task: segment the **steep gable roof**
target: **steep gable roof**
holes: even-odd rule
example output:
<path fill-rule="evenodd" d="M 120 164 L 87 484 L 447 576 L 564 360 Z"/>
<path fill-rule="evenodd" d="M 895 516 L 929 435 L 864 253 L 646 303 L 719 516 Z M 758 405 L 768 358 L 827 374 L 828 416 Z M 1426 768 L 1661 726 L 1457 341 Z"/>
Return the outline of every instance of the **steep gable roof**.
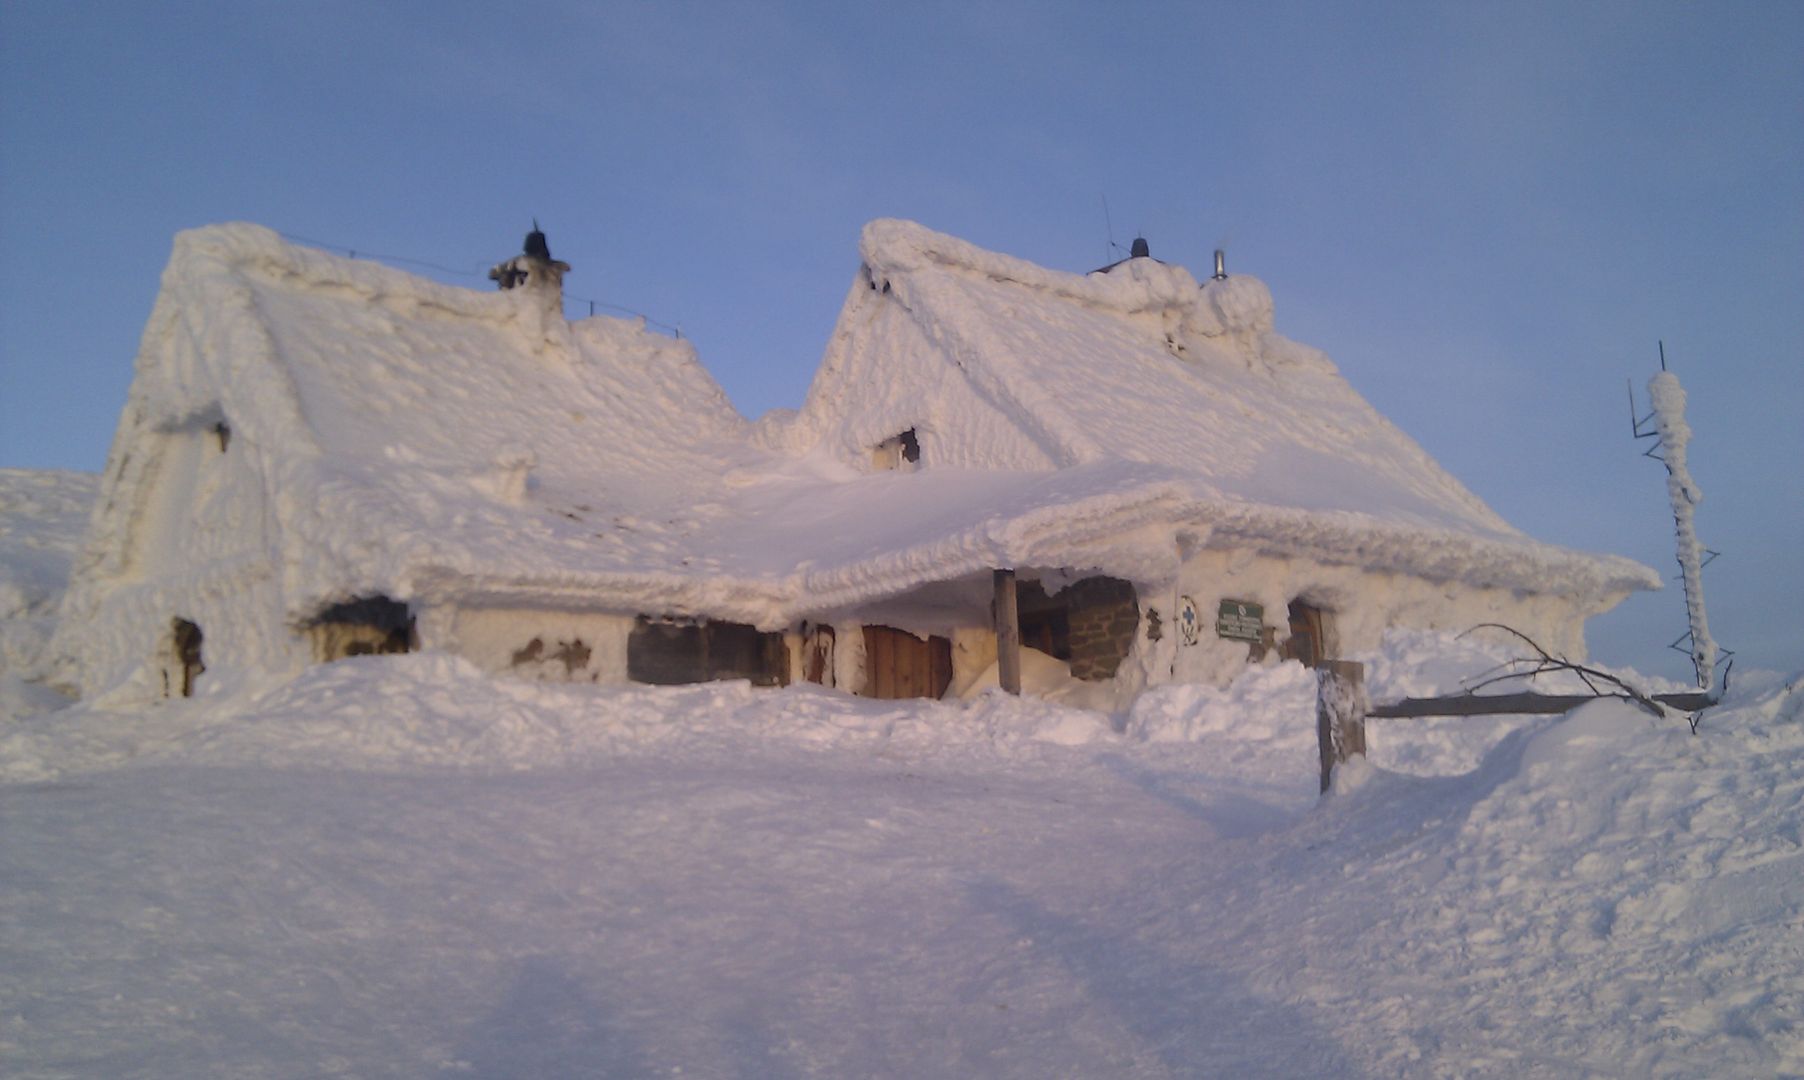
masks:
<path fill-rule="evenodd" d="M 297 606 L 353 589 L 418 592 L 421 572 L 542 579 L 591 575 L 609 563 L 597 532 L 618 533 L 632 524 L 706 518 L 723 475 L 762 455 L 747 444 L 747 426 L 685 343 L 650 333 L 634 321 L 597 317 L 567 324 L 527 290 L 488 294 L 443 286 L 388 268 L 294 247 L 259 226 L 229 224 L 180 234 L 142 345 L 92 548 L 101 562 L 151 542 L 147 521 L 159 439 L 217 416 L 230 426 L 233 452 L 255 455 L 272 518 L 269 525 Z"/>
<path fill-rule="evenodd" d="M 903 221 L 879 220 L 865 227 L 861 247 L 863 261 L 808 399 L 797 415 L 764 424 L 764 439 L 794 449 L 818 447 L 851 464 L 863 460 L 870 446 L 902 429 L 918 431 L 927 467 L 1063 469 L 1114 462 L 1139 466 L 1132 474 L 1168 493 L 1174 522 L 1190 519 L 1217 545 L 1238 545 L 1522 590 L 1604 594 L 1654 586 L 1652 572 L 1628 560 L 1578 553 L 1533 541 L 1505 522 L 1359 395 L 1323 354 L 1273 332 L 1270 292 L 1242 274 L 1200 284 L 1182 267 L 1135 258 L 1088 277 L 1048 270 Z"/>

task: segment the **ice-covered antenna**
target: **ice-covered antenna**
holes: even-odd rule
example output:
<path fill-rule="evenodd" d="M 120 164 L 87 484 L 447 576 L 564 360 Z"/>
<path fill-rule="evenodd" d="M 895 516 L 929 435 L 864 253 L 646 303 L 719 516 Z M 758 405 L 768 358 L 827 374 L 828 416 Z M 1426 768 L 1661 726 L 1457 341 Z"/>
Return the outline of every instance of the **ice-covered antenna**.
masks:
<path fill-rule="evenodd" d="M 1698 686 L 1707 691 L 1713 687 L 1719 650 L 1708 629 L 1701 572 L 1719 553 L 1702 546 L 1696 535 L 1693 516 L 1703 496 L 1687 469 L 1687 447 L 1691 433 L 1684 417 L 1686 394 L 1677 377 L 1666 368 L 1663 342 L 1659 343 L 1662 369 L 1648 384 L 1652 412 L 1641 418 L 1635 406 L 1632 383 L 1629 388 L 1633 437 L 1658 440 L 1644 454 L 1664 463 L 1668 473 L 1668 494 L 1675 522 L 1677 554 L 1687 607 L 1688 629 L 1670 646 L 1691 656 Z M 1720 660 L 1728 661 L 1734 653 L 1720 649 Z"/>
<path fill-rule="evenodd" d="M 1113 238 L 1112 223 L 1105 191 L 1101 197 L 1105 218 L 1106 239 L 1107 243 L 1104 258 L 1105 262 L 1113 260 L 1115 251 L 1119 249 Z"/>

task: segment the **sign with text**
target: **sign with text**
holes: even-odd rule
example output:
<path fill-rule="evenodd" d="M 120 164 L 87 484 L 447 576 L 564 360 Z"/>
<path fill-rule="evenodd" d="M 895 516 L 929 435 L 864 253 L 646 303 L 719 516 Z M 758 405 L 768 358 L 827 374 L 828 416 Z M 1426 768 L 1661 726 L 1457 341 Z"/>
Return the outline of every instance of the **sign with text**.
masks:
<path fill-rule="evenodd" d="M 1219 604 L 1216 632 L 1223 639 L 1258 643 L 1262 639 L 1263 623 L 1263 606 L 1258 604 L 1242 601 L 1224 599 Z"/>

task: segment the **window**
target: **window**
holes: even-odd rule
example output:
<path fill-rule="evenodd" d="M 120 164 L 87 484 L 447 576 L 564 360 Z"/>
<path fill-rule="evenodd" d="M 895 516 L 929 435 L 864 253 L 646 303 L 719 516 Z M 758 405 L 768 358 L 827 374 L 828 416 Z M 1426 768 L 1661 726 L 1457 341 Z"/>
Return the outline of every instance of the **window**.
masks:
<path fill-rule="evenodd" d="M 788 685 L 788 652 L 781 632 L 761 632 L 750 625 L 726 622 L 694 622 L 652 618 L 641 615 L 628 638 L 628 677 L 633 681 L 656 685 L 674 685 L 743 678 L 759 686 Z"/>
<path fill-rule="evenodd" d="M 1078 580 L 1050 597 L 1039 582 L 1021 582 L 1018 591 L 1018 621 L 1021 644 L 1069 663 L 1074 677 L 1088 681 L 1111 680 L 1131 650 L 1141 621 L 1136 591 L 1131 583 L 1114 577 L 1096 576 Z"/>
<path fill-rule="evenodd" d="M 306 628 L 313 641 L 316 661 L 325 662 L 362 655 L 407 653 L 415 647 L 415 621 L 407 605 L 379 594 L 334 604 L 322 610 Z"/>

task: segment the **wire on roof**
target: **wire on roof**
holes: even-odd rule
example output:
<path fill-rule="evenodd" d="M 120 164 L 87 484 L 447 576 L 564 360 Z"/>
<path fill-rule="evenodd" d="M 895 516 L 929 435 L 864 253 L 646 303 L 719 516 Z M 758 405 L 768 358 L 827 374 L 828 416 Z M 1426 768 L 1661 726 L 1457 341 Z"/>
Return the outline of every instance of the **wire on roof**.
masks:
<path fill-rule="evenodd" d="M 368 259 L 419 267 L 447 275 L 480 279 L 486 277 L 486 270 L 469 271 L 457 269 L 428 261 L 409 257 L 371 252 L 286 232 L 278 232 L 284 239 L 334 252 L 341 252 L 353 259 Z M 683 335 L 680 327 L 657 320 L 633 309 L 601 301 L 566 294 L 562 297 L 566 304 L 587 304 L 590 317 L 597 314 L 598 309 L 614 312 L 637 318 L 647 325 L 663 331 L 680 340 Z"/>

